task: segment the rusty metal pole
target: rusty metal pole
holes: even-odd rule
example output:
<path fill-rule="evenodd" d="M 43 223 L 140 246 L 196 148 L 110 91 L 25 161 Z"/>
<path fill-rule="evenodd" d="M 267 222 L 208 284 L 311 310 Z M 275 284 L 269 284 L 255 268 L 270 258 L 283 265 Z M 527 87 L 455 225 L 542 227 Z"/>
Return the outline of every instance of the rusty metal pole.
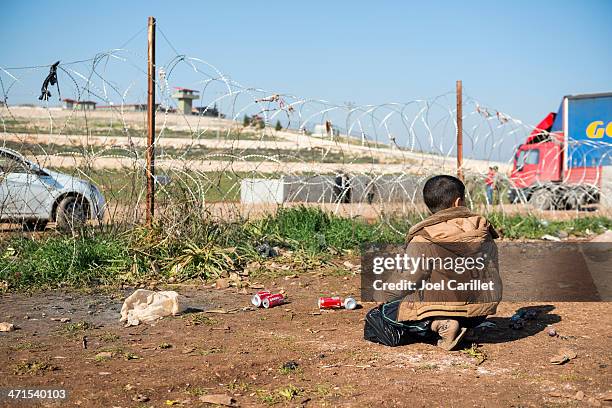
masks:
<path fill-rule="evenodd" d="M 149 227 L 152 223 L 154 215 L 154 210 L 155 182 L 154 178 L 155 172 L 155 79 L 155 31 L 156 21 L 154 17 L 149 17 L 148 20 L 148 107 L 147 121 L 148 125 L 147 130 L 146 171 L 147 188 L 146 207 L 146 222 Z"/>
<path fill-rule="evenodd" d="M 464 180 L 463 170 L 462 166 L 463 160 L 463 140 L 462 117 L 462 81 L 457 79 L 456 84 L 456 111 L 457 133 L 457 176 L 460 180 Z"/>

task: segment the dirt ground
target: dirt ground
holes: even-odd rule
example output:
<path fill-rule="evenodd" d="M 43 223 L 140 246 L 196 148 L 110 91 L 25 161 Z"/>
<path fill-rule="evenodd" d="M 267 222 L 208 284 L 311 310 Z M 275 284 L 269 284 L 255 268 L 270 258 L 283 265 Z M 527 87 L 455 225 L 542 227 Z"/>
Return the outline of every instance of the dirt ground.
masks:
<path fill-rule="evenodd" d="M 185 296 L 191 309 L 184 315 L 161 320 L 155 324 L 124 328 L 118 321 L 122 301 L 133 289 L 85 292 L 58 291 L 35 295 L 5 294 L 0 300 L 0 321 L 13 322 L 20 329 L 0 335 L 0 387 L 39 387 L 68 389 L 69 395 L 66 401 L 46 401 L 45 406 L 118 407 L 208 406 L 199 399 L 204 395 L 223 394 L 233 397 L 238 406 L 312 406 L 389 407 L 420 406 L 471 407 L 612 406 L 611 302 L 572 303 L 502 303 L 496 316 L 489 318 L 497 327 L 478 330 L 464 345 L 467 350 L 473 341 L 478 346 L 471 352 L 446 352 L 431 344 L 418 344 L 389 348 L 363 340 L 363 319 L 371 303 L 356 310 L 318 311 L 316 300 L 320 294 L 359 295 L 359 275 L 333 276 L 311 273 L 261 281 L 268 288 L 287 291 L 290 303 L 266 310 L 251 308 L 250 296 L 256 289 L 214 289 L 209 286 L 169 286 Z M 521 330 L 509 329 L 510 317 L 518 307 L 535 307 L 540 313 Z M 571 348 L 578 356 L 563 365 L 552 365 L 549 360 L 562 348 Z M 549 337 L 550 324 L 560 336 Z M 61 322 L 57 318 L 70 318 L 70 322 Z M 83 345 L 83 336 L 87 338 L 87 349 Z"/>

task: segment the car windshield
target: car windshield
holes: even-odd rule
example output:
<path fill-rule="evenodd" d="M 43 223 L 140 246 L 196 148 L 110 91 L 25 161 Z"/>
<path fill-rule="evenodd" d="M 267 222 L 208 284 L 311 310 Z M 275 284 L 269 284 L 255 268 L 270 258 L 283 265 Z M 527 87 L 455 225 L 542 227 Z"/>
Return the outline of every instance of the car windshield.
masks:
<path fill-rule="evenodd" d="M 29 169 L 24 162 L 20 161 L 8 156 L 0 155 L 0 171 L 4 173 L 28 173 Z"/>

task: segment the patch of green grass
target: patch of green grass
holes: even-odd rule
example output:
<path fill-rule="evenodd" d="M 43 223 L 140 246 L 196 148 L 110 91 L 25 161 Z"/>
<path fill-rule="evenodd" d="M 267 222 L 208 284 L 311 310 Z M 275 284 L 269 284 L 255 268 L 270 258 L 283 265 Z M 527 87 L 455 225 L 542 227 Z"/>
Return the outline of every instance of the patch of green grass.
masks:
<path fill-rule="evenodd" d="M 477 344 L 475 343 L 469 348 L 468 348 L 461 350 L 461 352 L 475 359 L 476 361 L 476 365 L 479 365 L 483 363 L 487 358 L 486 352 Z"/>
<path fill-rule="evenodd" d="M 426 363 L 421 365 L 420 364 L 417 368 L 416 366 L 416 370 L 436 370 L 440 367 L 436 364 L 430 363 Z"/>
<path fill-rule="evenodd" d="M 284 402 L 290 402 L 295 398 L 304 395 L 304 389 L 298 387 L 292 384 L 286 386 L 280 387 L 273 391 L 265 390 L 267 389 L 257 389 L 255 392 L 258 399 L 263 403 L 269 405 L 273 405 Z"/>
<path fill-rule="evenodd" d="M 4 242 L 0 251 L 4 256 L 0 257 L 0 280 L 6 281 L 12 288 L 20 288 L 33 287 L 42 288 L 64 286 L 86 286 L 115 283 L 119 274 L 128 267 L 130 260 L 125 244 L 120 238 L 110 236 L 99 235 L 95 236 L 74 237 L 70 236 L 53 236 L 37 239 L 23 236 L 14 238 Z"/>
<path fill-rule="evenodd" d="M 0 282 L 6 290 L 41 289 L 62 287 L 89 288 L 101 285 L 135 284 L 154 279 L 161 280 L 172 278 L 178 282 L 193 279 L 208 280 L 242 270 L 254 261 L 265 266 L 267 259 L 260 248 L 278 247 L 281 253 L 273 262 L 284 267 L 268 269 L 263 267 L 255 273 L 277 276 L 315 269 L 328 274 L 347 274 L 333 260 L 341 255 L 357 256 L 363 243 L 402 243 L 411 225 L 420 220 L 424 214 L 416 213 L 408 214 L 401 218 L 390 218 L 369 222 L 360 218 L 345 218 L 326 212 L 319 208 L 303 206 L 279 209 L 276 213 L 258 219 L 225 221 L 211 218 L 191 201 L 187 190 L 183 200 L 179 200 L 179 195 L 175 196 L 171 213 L 161 213 L 152 227 L 112 225 L 83 229 L 81 235 L 70 236 L 58 234 L 7 236 L 0 239 Z M 612 219 L 603 216 L 583 217 L 562 221 L 544 221 L 533 215 L 507 215 L 492 212 L 489 216 L 492 223 L 505 238 L 539 238 L 544 234 L 554 234 L 560 231 L 579 236 L 612 228 Z M 189 324 L 215 324 L 216 320 L 196 314 L 188 316 Z"/>
<path fill-rule="evenodd" d="M 43 374 L 45 372 L 57 370 L 58 368 L 44 361 L 34 360 L 30 360 L 19 363 L 13 367 L 13 373 L 16 375 L 24 375 L 28 374 L 33 375 Z"/>
<path fill-rule="evenodd" d="M 612 219 L 604 216 L 597 216 L 577 217 L 567 220 L 550 221 L 541 219 L 534 215 L 509 215 L 497 212 L 495 213 L 490 213 L 487 217 L 504 238 L 517 239 L 521 238 L 534 239 L 541 238 L 544 234 L 555 235 L 561 231 L 578 236 L 586 236 L 587 232 L 594 233 L 601 233 L 608 229 L 612 229 Z"/>
<path fill-rule="evenodd" d="M 202 356 L 206 356 L 212 354 L 220 353 L 223 352 L 223 348 L 219 347 L 212 347 L 208 349 L 198 349 L 196 353 Z"/>
<path fill-rule="evenodd" d="M 297 397 L 303 394 L 304 390 L 291 384 L 287 385 L 287 386 L 277 389 L 277 394 L 282 397 L 286 400 L 289 401 L 296 397 Z"/>
<path fill-rule="evenodd" d="M 240 392 L 241 393 L 245 393 L 249 391 L 250 387 L 249 383 L 243 381 L 239 382 L 236 380 L 232 380 L 227 386 L 228 391 L 232 393 Z"/>
<path fill-rule="evenodd" d="M 208 316 L 204 313 L 193 313 L 182 316 L 184 320 L 185 318 L 188 322 L 188 325 L 195 325 L 193 326 L 202 325 L 214 325 L 218 324 L 218 320 L 215 319 Z"/>
<path fill-rule="evenodd" d="M 259 234 L 261 239 L 294 250 L 300 250 L 310 253 L 328 252 L 329 247 L 338 250 L 358 249 L 363 243 L 372 242 L 398 243 L 404 241 L 404 236 L 396 232 L 391 226 L 400 231 L 407 232 L 409 226 L 408 219 L 385 222 L 369 223 L 364 220 L 356 218 L 344 218 L 326 212 L 317 207 L 301 207 L 281 208 L 276 214 L 267 216 L 263 219 L 252 221 L 247 228 L 251 228 Z"/>
<path fill-rule="evenodd" d="M 278 401 L 277 395 L 267 390 L 263 389 L 258 389 L 255 391 L 256 395 L 260 402 L 261 402 L 268 405 L 273 405 L 279 402 Z"/>
<path fill-rule="evenodd" d="M 41 343 L 26 341 L 24 341 L 11 346 L 12 349 L 16 351 L 30 350 L 34 350 L 43 348 L 45 346 Z"/>
<path fill-rule="evenodd" d="M 64 334 L 71 335 L 77 335 L 89 329 L 94 327 L 92 324 L 86 321 L 82 321 L 80 322 L 70 323 L 63 326 L 61 330 Z"/>
<path fill-rule="evenodd" d="M 317 384 L 314 388 L 314 392 L 318 397 L 323 398 L 327 397 L 331 395 L 332 395 L 332 387 L 328 384 Z"/>
<path fill-rule="evenodd" d="M 128 361 L 131 360 L 136 360 L 141 358 L 141 357 L 134 353 L 130 352 L 124 352 L 123 355 L 124 360 Z"/>
<path fill-rule="evenodd" d="M 194 387 L 190 387 L 185 391 L 189 394 L 193 396 L 198 397 L 208 394 L 208 390 L 206 388 L 197 386 L 192 386 Z"/>

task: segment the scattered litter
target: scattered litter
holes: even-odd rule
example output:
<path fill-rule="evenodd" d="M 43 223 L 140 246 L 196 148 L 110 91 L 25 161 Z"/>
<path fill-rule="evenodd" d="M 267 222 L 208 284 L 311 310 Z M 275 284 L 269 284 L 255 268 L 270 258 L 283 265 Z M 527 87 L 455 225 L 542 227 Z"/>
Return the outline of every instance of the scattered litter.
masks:
<path fill-rule="evenodd" d="M 357 303 L 355 299 L 351 297 L 348 297 L 343 300 L 339 297 L 320 297 L 318 300 L 318 305 L 319 309 L 333 309 L 344 308 L 348 310 L 352 310 L 357 307 Z"/>
<path fill-rule="evenodd" d="M 283 294 L 279 293 L 277 294 L 272 294 L 266 297 L 262 300 L 262 306 L 267 309 L 285 303 L 285 298 Z"/>
<path fill-rule="evenodd" d="M 577 357 L 577 353 L 574 351 L 570 349 L 564 348 L 565 349 L 560 349 L 557 355 L 551 357 L 550 361 L 551 363 L 556 365 L 560 365 L 564 364 Z"/>
<path fill-rule="evenodd" d="M 179 296 L 177 292 L 171 291 L 162 291 L 158 292 L 142 289 L 138 289 L 124 301 L 121 311 L 121 322 L 126 322 L 126 326 L 136 326 L 142 322 L 149 323 L 164 317 L 172 315 L 177 315 L 184 309 L 184 305 L 179 304 Z"/>
<path fill-rule="evenodd" d="M 87 349 L 88 345 L 88 338 L 87 336 L 83 336 L 82 339 L 82 345 L 83 349 Z"/>
<path fill-rule="evenodd" d="M 544 240 L 556 242 L 560 242 L 561 240 L 559 237 L 547 234 L 544 235 L 540 238 L 543 240 Z"/>
<path fill-rule="evenodd" d="M 15 330 L 15 325 L 7 322 L 1 322 L 0 325 L 0 332 L 11 332 Z"/>
<path fill-rule="evenodd" d="M 272 294 L 271 292 L 267 290 L 262 290 L 264 291 L 259 291 L 255 294 L 253 295 L 251 299 L 251 303 L 256 307 L 262 307 L 263 305 L 263 299 L 271 295 Z"/>
<path fill-rule="evenodd" d="M 102 376 L 106 376 L 111 375 L 113 374 L 110 372 L 99 372 L 98 375 Z"/>
<path fill-rule="evenodd" d="M 554 328 L 550 328 L 548 331 L 548 335 L 551 337 L 557 337 L 558 335 L 558 334 Z"/>
<path fill-rule="evenodd" d="M 209 395 L 204 395 L 199 398 L 199 401 L 204 403 L 220 405 L 229 406 L 234 406 L 235 402 L 236 402 L 234 398 L 228 395 L 222 394 L 211 394 Z"/>
<path fill-rule="evenodd" d="M 71 318 L 65 317 L 54 317 L 50 319 L 53 321 L 58 321 L 62 323 L 66 323 L 71 321 Z"/>

